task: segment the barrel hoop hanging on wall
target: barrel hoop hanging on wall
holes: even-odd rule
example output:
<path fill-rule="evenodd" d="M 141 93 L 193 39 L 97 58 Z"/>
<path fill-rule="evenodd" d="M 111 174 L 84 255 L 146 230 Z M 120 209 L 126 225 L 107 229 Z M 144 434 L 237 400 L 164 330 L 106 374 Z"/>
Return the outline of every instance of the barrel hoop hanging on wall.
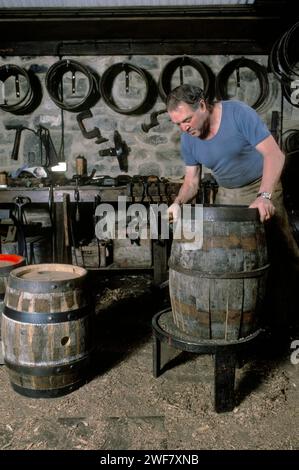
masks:
<path fill-rule="evenodd" d="M 297 44 L 298 40 L 299 22 L 298 22 L 282 35 L 274 44 L 269 55 L 269 67 L 277 80 L 281 83 L 282 91 L 283 95 L 292 106 L 299 107 L 299 97 L 298 88 L 292 87 L 292 83 L 299 75 L 299 71 L 296 65 L 299 61 Z"/>
<path fill-rule="evenodd" d="M 253 60 L 242 57 L 241 58 L 235 59 L 225 65 L 224 66 L 219 73 L 216 78 L 216 93 L 217 99 L 229 100 L 228 87 L 228 81 L 233 72 L 239 73 L 239 68 L 248 68 L 254 72 L 259 82 L 260 92 L 258 97 L 251 107 L 257 110 L 264 102 L 268 96 L 269 92 L 269 84 L 267 72 L 266 68 Z M 239 82 L 239 77 L 237 74 L 237 79 Z"/>
<path fill-rule="evenodd" d="M 40 82 L 36 75 L 30 70 L 26 71 L 25 69 L 13 64 L 8 64 L 0 67 L 0 80 L 2 83 L 2 94 L 0 108 L 4 111 L 17 115 L 25 115 L 34 111 L 40 103 L 42 98 L 42 90 Z M 15 90 L 17 101 L 13 104 L 8 104 L 12 97 L 5 97 L 5 81 L 12 77 L 15 77 Z M 25 87 L 23 91 L 22 86 L 20 83 L 20 76 L 25 79 Z"/>
<path fill-rule="evenodd" d="M 122 62 L 114 64 L 107 69 L 103 74 L 100 81 L 100 88 L 101 94 L 106 104 L 117 113 L 129 115 L 134 115 L 146 113 L 153 105 L 157 96 L 157 88 L 150 74 L 145 70 L 130 63 Z M 128 92 L 130 84 L 129 85 L 130 73 L 135 72 L 143 81 L 145 89 L 144 97 L 141 102 L 134 106 L 130 107 L 122 107 L 117 104 L 113 95 L 113 85 L 115 80 L 121 73 L 125 73 L 125 82 L 126 92 Z"/>
<path fill-rule="evenodd" d="M 98 84 L 98 78 L 95 72 L 88 67 L 70 59 L 66 59 L 55 63 L 50 67 L 46 75 L 45 82 L 46 80 L 46 87 L 51 98 L 58 107 L 67 111 L 74 112 L 78 112 L 86 110 L 95 105 L 100 96 Z M 72 104 L 72 103 L 66 101 L 63 92 L 63 77 L 67 72 L 72 72 L 72 92 L 76 93 L 76 73 L 79 72 L 85 76 L 88 82 L 88 90 L 84 97 L 78 102 Z"/>
<path fill-rule="evenodd" d="M 298 42 L 299 22 L 296 22 L 280 39 L 277 48 L 277 53 L 279 57 L 279 62 L 282 69 L 290 80 L 294 76 L 299 76 L 299 71 L 297 65 L 299 61 L 298 50 Z"/>
<path fill-rule="evenodd" d="M 214 91 L 215 81 L 213 73 L 204 63 L 198 60 L 188 56 L 184 56 L 182 57 L 178 57 L 168 62 L 162 71 L 159 80 L 158 86 L 160 95 L 164 102 L 166 100 L 168 95 L 173 87 L 171 85 L 171 80 L 176 70 L 179 69 L 180 78 L 180 82 L 181 86 L 184 82 L 183 71 L 183 67 L 187 66 L 191 67 L 197 71 L 200 75 L 203 81 L 203 87 L 202 87 L 206 97 L 210 100 L 212 100 L 214 96 Z"/>

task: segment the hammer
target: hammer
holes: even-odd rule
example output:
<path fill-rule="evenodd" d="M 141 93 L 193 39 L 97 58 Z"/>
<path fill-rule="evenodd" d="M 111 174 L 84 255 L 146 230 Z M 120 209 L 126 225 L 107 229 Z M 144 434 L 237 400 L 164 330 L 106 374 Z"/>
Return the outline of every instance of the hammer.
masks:
<path fill-rule="evenodd" d="M 22 125 L 7 125 L 5 126 L 6 130 L 16 130 L 15 138 L 14 142 L 13 151 L 12 149 L 11 159 L 16 161 L 18 158 L 19 149 L 21 137 L 21 132 L 26 128 Z"/>

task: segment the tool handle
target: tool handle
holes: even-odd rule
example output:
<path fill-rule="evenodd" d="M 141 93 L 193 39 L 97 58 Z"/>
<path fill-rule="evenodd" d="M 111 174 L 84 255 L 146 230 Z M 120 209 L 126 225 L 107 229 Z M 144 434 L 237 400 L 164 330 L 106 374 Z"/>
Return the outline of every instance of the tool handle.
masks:
<path fill-rule="evenodd" d="M 17 159 L 18 161 L 18 156 L 20 144 L 21 136 L 22 129 L 17 129 L 16 132 L 15 137 L 14 144 L 11 156 L 11 159 L 16 161 Z"/>

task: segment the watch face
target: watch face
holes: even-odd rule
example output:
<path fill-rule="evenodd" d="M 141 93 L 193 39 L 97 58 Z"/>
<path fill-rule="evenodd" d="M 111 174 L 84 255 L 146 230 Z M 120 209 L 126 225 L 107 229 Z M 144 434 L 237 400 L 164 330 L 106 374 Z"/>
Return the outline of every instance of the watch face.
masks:
<path fill-rule="evenodd" d="M 258 193 L 257 197 L 263 197 L 261 198 L 269 199 L 270 201 L 272 194 L 268 192 L 260 192 L 262 193 Z"/>

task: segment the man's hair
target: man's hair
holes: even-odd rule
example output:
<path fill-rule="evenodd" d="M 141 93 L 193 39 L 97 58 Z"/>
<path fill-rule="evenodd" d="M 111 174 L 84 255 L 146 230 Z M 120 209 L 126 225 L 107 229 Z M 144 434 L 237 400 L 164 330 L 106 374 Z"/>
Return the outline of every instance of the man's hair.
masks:
<path fill-rule="evenodd" d="M 200 101 L 205 100 L 203 101 L 207 102 L 205 95 L 203 91 L 200 87 L 188 84 L 184 84 L 177 87 L 172 90 L 169 94 L 166 101 L 167 110 L 172 111 L 176 109 L 181 102 L 187 103 L 192 109 L 196 110 L 199 106 Z"/>

